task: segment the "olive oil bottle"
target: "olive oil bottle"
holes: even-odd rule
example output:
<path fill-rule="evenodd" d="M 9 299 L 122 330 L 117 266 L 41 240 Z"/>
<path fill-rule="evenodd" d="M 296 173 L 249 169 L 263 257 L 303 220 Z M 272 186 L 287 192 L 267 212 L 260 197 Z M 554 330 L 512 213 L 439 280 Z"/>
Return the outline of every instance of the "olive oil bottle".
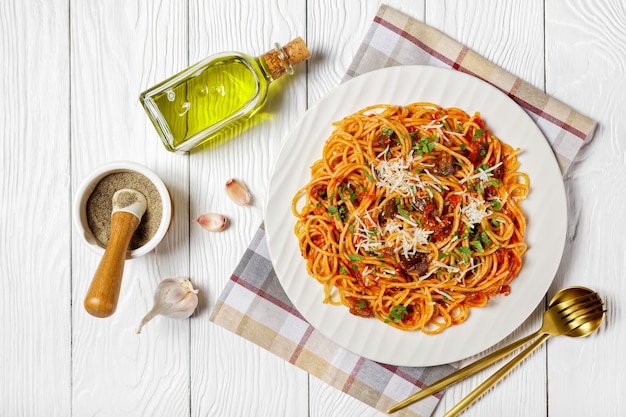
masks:
<path fill-rule="evenodd" d="M 140 100 L 163 143 L 168 150 L 174 152 L 187 152 L 213 138 L 225 129 L 257 112 L 266 102 L 270 83 L 285 74 L 293 74 L 293 66 L 309 58 L 310 54 L 302 38 L 297 38 L 282 47 L 277 43 L 274 49 L 258 57 L 253 57 L 237 52 L 225 52 L 211 56 L 149 89 L 140 94 Z"/>

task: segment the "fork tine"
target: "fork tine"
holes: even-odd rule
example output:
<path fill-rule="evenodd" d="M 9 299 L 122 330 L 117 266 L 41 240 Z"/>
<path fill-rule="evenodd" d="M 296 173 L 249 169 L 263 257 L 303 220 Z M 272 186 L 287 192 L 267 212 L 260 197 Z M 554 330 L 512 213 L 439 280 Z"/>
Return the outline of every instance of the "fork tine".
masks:
<path fill-rule="evenodd" d="M 570 328 L 569 332 L 570 331 L 574 330 L 580 327 L 585 324 L 598 319 L 602 317 L 607 311 L 603 309 L 597 309 L 597 310 L 582 314 L 574 318 L 567 323 L 568 328 Z"/>
<path fill-rule="evenodd" d="M 590 313 L 596 310 L 602 310 L 603 305 L 594 303 L 570 312 L 570 313 L 561 317 L 561 321 L 565 322 L 573 320 L 585 314 Z"/>
<path fill-rule="evenodd" d="M 580 302 L 583 302 L 589 299 L 596 298 L 596 293 L 588 293 L 583 295 L 576 297 L 572 299 L 565 300 L 549 306 L 550 309 L 562 310 L 572 306 Z"/>
<path fill-rule="evenodd" d="M 605 310 L 602 307 L 598 306 L 596 307 L 592 307 L 578 311 L 578 312 L 573 313 L 569 316 L 562 322 L 566 323 L 570 323 L 580 318 L 585 319 L 591 315 L 600 314 L 604 314 Z"/>
<path fill-rule="evenodd" d="M 564 317 L 568 316 L 573 313 L 579 310 L 586 308 L 590 306 L 596 306 L 603 302 L 594 293 L 594 297 L 587 300 L 583 302 L 577 303 L 559 311 L 559 316 Z"/>

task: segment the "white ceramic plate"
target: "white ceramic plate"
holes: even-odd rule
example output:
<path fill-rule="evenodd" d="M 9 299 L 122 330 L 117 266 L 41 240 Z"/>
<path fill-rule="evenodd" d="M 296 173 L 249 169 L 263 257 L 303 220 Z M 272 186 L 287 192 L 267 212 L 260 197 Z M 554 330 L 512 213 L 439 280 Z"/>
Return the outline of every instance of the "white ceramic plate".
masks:
<path fill-rule="evenodd" d="M 559 265 L 564 245 L 567 219 L 566 199 L 561 173 L 549 144 L 536 125 L 524 110 L 499 90 L 479 79 L 457 71 L 427 66 L 398 66 L 367 73 L 343 84 L 309 110 L 287 137 L 274 168 L 270 183 L 265 210 L 265 223 L 270 253 L 277 276 L 288 296 L 298 310 L 316 329 L 339 345 L 357 354 L 382 363 L 404 366 L 429 366 L 453 362 L 476 354 L 499 342 L 527 319 L 547 292 Z M 296 192 L 310 180 L 310 165 L 321 156 L 323 146 L 332 130 L 331 123 L 370 105 L 384 103 L 401 105 L 421 101 L 433 102 L 444 107 L 458 107 L 470 114 L 478 111 L 490 130 L 503 141 L 522 150 L 519 156 L 522 171 L 528 173 L 531 181 L 531 191 L 521 206 L 528 219 L 526 238 L 529 247 L 524 256 L 522 271 L 512 283 L 510 296 L 493 297 L 487 307 L 472 309 L 468 320 L 437 335 L 428 336 L 419 332 L 408 332 L 396 329 L 373 318 L 366 319 L 351 315 L 346 307 L 323 304 L 323 287 L 308 274 L 293 229 L 296 220 L 291 211 L 291 201 Z"/>

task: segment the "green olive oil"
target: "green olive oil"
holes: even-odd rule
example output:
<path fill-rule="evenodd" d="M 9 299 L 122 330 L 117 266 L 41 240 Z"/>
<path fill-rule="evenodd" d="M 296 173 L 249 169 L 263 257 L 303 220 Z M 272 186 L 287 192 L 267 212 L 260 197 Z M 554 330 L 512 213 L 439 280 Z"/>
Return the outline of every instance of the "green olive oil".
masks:
<path fill-rule="evenodd" d="M 283 47 L 276 45 L 276 49 L 256 58 L 234 52 L 215 55 L 204 60 L 144 92 L 140 96 L 140 100 L 166 148 L 173 152 L 186 152 L 213 138 L 235 122 L 250 116 L 259 110 L 267 100 L 268 88 L 271 82 L 285 73 L 292 73 L 292 65 L 308 58 L 309 54 L 302 40 L 298 38 Z"/>

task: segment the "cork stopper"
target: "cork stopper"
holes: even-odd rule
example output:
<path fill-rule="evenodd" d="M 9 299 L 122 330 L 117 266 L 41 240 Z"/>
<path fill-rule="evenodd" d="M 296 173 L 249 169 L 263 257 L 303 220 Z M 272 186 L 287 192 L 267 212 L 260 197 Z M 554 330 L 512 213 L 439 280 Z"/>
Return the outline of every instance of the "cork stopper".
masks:
<path fill-rule="evenodd" d="M 275 49 L 264 54 L 261 57 L 272 80 L 275 80 L 286 73 L 293 74 L 293 66 L 308 59 L 310 54 L 305 43 L 302 38 L 298 37 L 282 47 L 278 44 L 275 45 Z"/>

